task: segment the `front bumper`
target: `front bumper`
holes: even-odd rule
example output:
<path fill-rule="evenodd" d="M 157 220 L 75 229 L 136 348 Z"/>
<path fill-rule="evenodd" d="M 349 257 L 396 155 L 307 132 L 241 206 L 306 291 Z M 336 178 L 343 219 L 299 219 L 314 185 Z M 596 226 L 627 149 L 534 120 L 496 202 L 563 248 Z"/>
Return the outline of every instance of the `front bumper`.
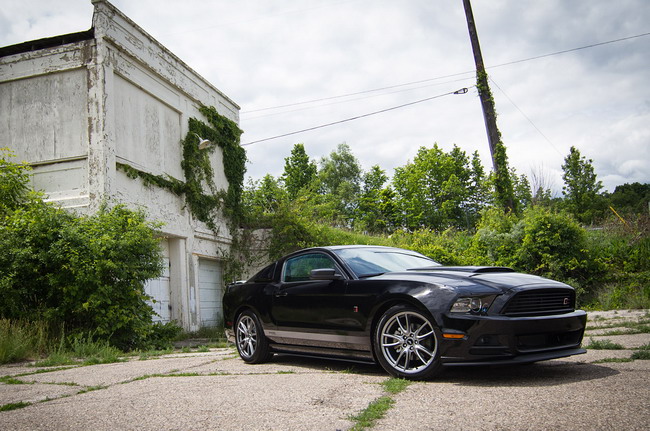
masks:
<path fill-rule="evenodd" d="M 580 348 L 586 323 L 586 313 L 581 310 L 569 313 L 547 316 L 524 317 L 454 315 L 450 313 L 443 316 L 442 333 L 464 334 L 463 339 L 442 339 L 440 345 L 442 362 L 446 366 L 528 363 L 586 353 L 584 349 Z"/>

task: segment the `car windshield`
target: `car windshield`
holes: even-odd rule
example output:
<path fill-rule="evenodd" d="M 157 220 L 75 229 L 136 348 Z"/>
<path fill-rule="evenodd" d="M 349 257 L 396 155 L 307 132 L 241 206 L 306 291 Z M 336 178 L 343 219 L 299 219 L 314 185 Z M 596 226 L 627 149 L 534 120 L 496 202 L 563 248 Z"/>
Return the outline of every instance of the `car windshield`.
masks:
<path fill-rule="evenodd" d="M 362 278 L 382 274 L 388 272 L 392 272 L 405 271 L 414 268 L 440 266 L 440 264 L 420 254 L 406 250 L 396 249 L 372 248 L 350 248 L 346 249 L 335 250 L 336 254 L 347 263 L 350 268 L 354 271 L 357 277 Z"/>

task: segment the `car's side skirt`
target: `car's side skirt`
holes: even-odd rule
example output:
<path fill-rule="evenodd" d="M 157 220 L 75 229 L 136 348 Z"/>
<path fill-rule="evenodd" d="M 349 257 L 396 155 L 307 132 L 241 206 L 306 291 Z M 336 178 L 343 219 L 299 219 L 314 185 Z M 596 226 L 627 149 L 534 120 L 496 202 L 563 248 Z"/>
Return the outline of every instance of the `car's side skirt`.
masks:
<path fill-rule="evenodd" d="M 366 363 L 375 363 L 374 357 L 370 351 L 365 351 L 345 349 L 339 349 L 319 347 L 270 343 L 271 350 L 276 353 L 293 355 L 306 357 L 332 359 L 340 359 L 348 361 Z"/>
<path fill-rule="evenodd" d="M 346 335 L 338 333 L 311 332 L 271 329 L 265 329 L 265 334 L 273 343 L 282 344 L 317 347 L 322 347 L 336 349 L 366 350 L 371 351 L 371 346 L 369 336 L 353 335 Z"/>

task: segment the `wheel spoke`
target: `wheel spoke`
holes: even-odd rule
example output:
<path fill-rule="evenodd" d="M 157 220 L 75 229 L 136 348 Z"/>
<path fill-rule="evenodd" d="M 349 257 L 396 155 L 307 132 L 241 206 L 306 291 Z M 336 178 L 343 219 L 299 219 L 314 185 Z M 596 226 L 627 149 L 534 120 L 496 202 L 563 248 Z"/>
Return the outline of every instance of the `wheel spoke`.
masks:
<path fill-rule="evenodd" d="M 395 347 L 400 345 L 402 343 L 399 341 L 392 343 L 382 343 L 382 347 L 386 348 L 389 347 Z"/>
<path fill-rule="evenodd" d="M 433 356 L 433 353 L 423 347 L 419 345 L 415 347 L 415 352 L 420 359 L 423 363 L 427 363 Z M 421 354 L 423 351 L 427 356 L 428 354 L 429 359 L 424 359 Z"/>

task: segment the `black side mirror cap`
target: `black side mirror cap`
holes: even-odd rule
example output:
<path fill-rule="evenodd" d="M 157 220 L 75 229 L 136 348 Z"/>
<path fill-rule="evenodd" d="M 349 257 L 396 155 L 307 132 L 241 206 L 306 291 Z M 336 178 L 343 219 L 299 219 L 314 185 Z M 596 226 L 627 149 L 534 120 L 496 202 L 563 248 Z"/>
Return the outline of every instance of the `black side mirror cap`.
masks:
<path fill-rule="evenodd" d="M 317 269 L 311 270 L 310 275 L 310 280 L 338 280 L 343 278 L 341 274 L 337 273 L 335 269 L 327 268 L 323 268 L 321 269 Z"/>

